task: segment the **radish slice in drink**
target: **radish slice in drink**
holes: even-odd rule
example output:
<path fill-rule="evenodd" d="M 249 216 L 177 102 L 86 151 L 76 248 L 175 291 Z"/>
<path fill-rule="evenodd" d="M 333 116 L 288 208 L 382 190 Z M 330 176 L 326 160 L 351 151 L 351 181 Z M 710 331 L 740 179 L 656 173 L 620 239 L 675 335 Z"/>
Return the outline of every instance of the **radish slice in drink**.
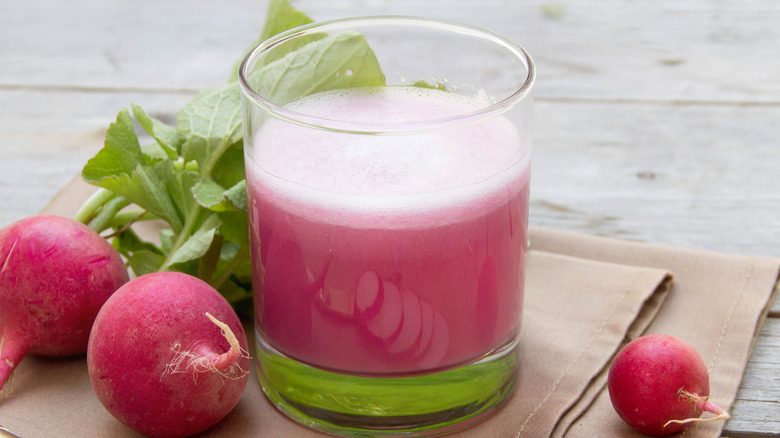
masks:
<path fill-rule="evenodd" d="M 421 333 L 418 347 L 413 357 L 421 357 L 427 350 L 430 345 L 433 333 L 434 317 L 434 311 L 430 304 L 423 300 L 420 300 L 421 318 Z"/>
<path fill-rule="evenodd" d="M 446 322 L 439 312 L 434 310 L 434 320 L 431 344 L 430 348 L 421 363 L 424 368 L 433 368 L 440 365 L 447 352 L 449 344 L 449 330 Z"/>
<path fill-rule="evenodd" d="M 421 309 L 420 300 L 415 293 L 407 289 L 402 292 L 403 312 L 403 321 L 401 329 L 398 336 L 389 346 L 387 351 L 392 354 L 398 354 L 404 352 L 413 348 L 421 335 Z"/>
<path fill-rule="evenodd" d="M 355 314 L 360 316 L 361 319 L 368 320 L 376 316 L 381 308 L 384 298 L 382 283 L 378 275 L 373 271 L 367 271 L 359 278 L 355 299 Z"/>
<path fill-rule="evenodd" d="M 394 284 L 384 281 L 382 287 L 384 298 L 382 305 L 377 315 L 366 324 L 369 331 L 374 335 L 386 341 L 390 340 L 393 335 L 397 334 L 401 326 L 403 319 L 403 303 L 399 289 Z"/>

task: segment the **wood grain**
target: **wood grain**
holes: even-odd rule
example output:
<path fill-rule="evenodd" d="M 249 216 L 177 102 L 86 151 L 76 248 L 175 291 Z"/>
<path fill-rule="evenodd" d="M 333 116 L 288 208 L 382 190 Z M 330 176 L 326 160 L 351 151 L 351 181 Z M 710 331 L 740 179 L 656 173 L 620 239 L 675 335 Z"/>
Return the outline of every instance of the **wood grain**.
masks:
<path fill-rule="evenodd" d="M 733 418 L 728 421 L 724 430 L 724 435 L 736 437 L 777 436 L 780 432 L 780 387 L 777 383 L 780 369 L 780 318 L 769 318 L 766 323 L 749 360 L 735 404 L 731 412 Z"/>
<path fill-rule="evenodd" d="M 531 214 L 532 225 L 736 254 L 780 257 L 780 56 L 780 3 L 772 0 L 686 0 L 675 2 L 636 2 L 625 0 L 539 0 L 518 2 L 509 0 L 432 0 L 424 2 L 408 0 L 301 0 L 292 2 L 317 20 L 357 15 L 390 14 L 421 15 L 468 22 L 509 36 L 530 51 L 538 67 Z M 157 117 L 168 119 L 201 88 L 221 84 L 244 49 L 260 32 L 266 3 L 246 0 L 169 2 L 36 1 L 0 3 L 0 195 L 0 226 L 38 212 L 102 145 L 104 131 L 120 108 L 136 102 Z M 780 436 L 780 303 L 776 300 L 757 342 L 724 435 L 738 437 Z"/>

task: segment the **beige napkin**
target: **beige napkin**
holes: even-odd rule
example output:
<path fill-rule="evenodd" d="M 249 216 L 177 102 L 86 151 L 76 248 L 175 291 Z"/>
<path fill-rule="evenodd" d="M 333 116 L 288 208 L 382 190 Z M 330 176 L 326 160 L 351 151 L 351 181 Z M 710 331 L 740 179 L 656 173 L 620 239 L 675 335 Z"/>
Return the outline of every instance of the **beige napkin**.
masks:
<path fill-rule="evenodd" d="M 780 260 L 772 258 L 746 257 L 632 242 L 539 229 L 532 229 L 531 238 L 538 249 L 590 260 L 615 261 L 625 264 L 669 269 L 675 275 L 668 297 L 647 332 L 673 334 L 693 345 L 702 356 L 710 371 L 711 401 L 728 410 L 734 402 L 748 358 L 777 291 Z M 569 427 L 570 421 L 562 421 L 556 428 L 554 436 L 580 437 L 609 436 L 623 437 L 642 436 L 615 419 L 607 391 L 602 389 L 584 415 L 573 414 L 575 423 Z M 724 422 L 698 423 L 684 431 L 684 437 L 719 437 Z"/>
<path fill-rule="evenodd" d="M 613 356 L 624 341 L 646 331 L 672 333 L 686 340 L 698 349 L 711 369 L 712 399 L 727 409 L 733 402 L 754 339 L 766 312 L 780 272 L 780 260 L 742 257 L 687 250 L 534 228 L 531 233 L 524 315 L 519 355 L 521 366 L 518 389 L 506 405 L 486 421 L 453 435 L 466 437 L 635 436 L 614 413 L 604 389 L 605 373 Z M 20 364 L 0 399 L 0 423 L 24 438 L 69 437 L 138 437 L 108 414 L 91 391 L 84 358 L 52 359 L 28 357 Z M 202 436 L 213 437 L 317 437 L 325 436 L 293 423 L 276 411 L 264 397 L 254 375 L 237 407 L 227 418 Z M 55 197 L 45 211 L 70 216 L 92 190 L 76 180 Z M 714 437 L 720 435 L 721 422 L 690 427 L 685 437 Z"/>

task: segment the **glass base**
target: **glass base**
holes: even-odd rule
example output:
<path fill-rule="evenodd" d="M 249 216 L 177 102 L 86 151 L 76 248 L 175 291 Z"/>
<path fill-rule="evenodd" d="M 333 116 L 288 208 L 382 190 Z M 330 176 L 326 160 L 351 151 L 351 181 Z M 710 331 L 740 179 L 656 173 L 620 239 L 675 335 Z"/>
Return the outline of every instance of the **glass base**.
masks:
<path fill-rule="evenodd" d="M 266 395 L 279 410 L 292 419 L 310 428 L 337 435 L 358 437 L 431 436 L 452 432 L 469 426 L 485 418 L 503 404 L 515 390 L 518 372 L 517 339 L 477 361 L 460 367 L 430 374 L 398 377 L 370 377 L 349 375 L 318 369 L 291 359 L 265 343 L 257 333 L 257 354 L 260 365 L 259 380 Z"/>

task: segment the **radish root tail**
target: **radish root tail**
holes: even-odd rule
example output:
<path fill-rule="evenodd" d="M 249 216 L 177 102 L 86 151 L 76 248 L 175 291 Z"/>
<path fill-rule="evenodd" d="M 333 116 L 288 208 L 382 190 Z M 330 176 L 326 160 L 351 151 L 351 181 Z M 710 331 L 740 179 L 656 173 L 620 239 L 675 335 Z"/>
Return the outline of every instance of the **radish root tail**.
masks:
<path fill-rule="evenodd" d="M 27 349 L 22 343 L 18 341 L 16 336 L 7 335 L 0 337 L 0 390 L 7 388 L 6 384 L 11 378 L 16 367 L 22 359 L 27 354 Z M 5 390 L 5 396 L 9 396 L 10 390 Z"/>
<path fill-rule="evenodd" d="M 163 375 L 170 374 L 184 373 L 191 369 L 193 380 L 196 384 L 200 373 L 208 372 L 216 374 L 225 379 L 238 380 L 247 375 L 249 371 L 242 368 L 238 362 L 239 358 L 250 358 L 248 352 L 241 347 L 238 340 L 230 327 L 207 312 L 206 317 L 221 329 L 222 334 L 229 343 L 230 348 L 227 352 L 220 354 L 209 352 L 201 354 L 190 351 L 182 351 L 182 345 L 178 342 L 171 346 L 171 350 L 175 353 L 171 362 L 166 365 Z"/>
<path fill-rule="evenodd" d="M 730 414 L 718 406 L 708 400 L 708 397 L 704 397 L 688 392 L 681 388 L 677 392 L 681 398 L 685 398 L 689 402 L 695 405 L 696 410 L 702 412 L 710 412 L 716 415 L 715 417 L 700 418 L 702 417 L 679 420 L 671 420 L 664 424 L 665 427 L 672 423 L 683 424 L 698 422 L 724 421 L 730 419 Z"/>

